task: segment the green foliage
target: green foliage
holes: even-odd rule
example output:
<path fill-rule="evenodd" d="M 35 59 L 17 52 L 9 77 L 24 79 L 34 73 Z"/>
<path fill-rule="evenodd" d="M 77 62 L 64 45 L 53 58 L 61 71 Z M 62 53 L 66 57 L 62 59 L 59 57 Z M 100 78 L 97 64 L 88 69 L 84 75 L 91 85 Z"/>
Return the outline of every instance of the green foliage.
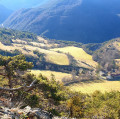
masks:
<path fill-rule="evenodd" d="M 28 93 L 26 97 L 25 102 L 26 104 L 32 107 L 37 107 L 39 103 L 39 97 L 37 95 Z"/>
<path fill-rule="evenodd" d="M 32 52 L 38 56 L 40 61 L 45 61 L 45 57 L 44 59 L 45 54 L 38 52 L 40 51 L 35 50 L 35 51 Z"/>
<path fill-rule="evenodd" d="M 92 118 L 97 117 L 95 118 L 111 119 L 119 119 L 120 117 L 120 92 L 117 92 L 113 91 L 109 93 L 104 93 L 104 94 L 99 91 L 95 91 L 92 95 L 88 95 L 82 94 L 84 95 L 79 94 L 76 96 L 74 96 L 68 100 L 67 106 L 68 106 L 70 113 L 70 117 L 85 118 Z"/>
<path fill-rule="evenodd" d="M 29 85 L 32 84 L 30 83 L 36 79 L 36 76 L 35 75 L 28 72 L 29 73 L 25 73 L 22 78 L 23 78 L 25 83 Z"/>
<path fill-rule="evenodd" d="M 25 60 L 25 56 L 23 55 L 18 55 L 13 57 L 7 56 L 9 57 L 5 56 L 0 56 L 0 66 L 6 66 L 4 67 L 9 68 L 5 70 L 8 70 L 9 69 L 9 72 L 13 72 L 15 70 L 20 70 L 24 71 L 33 67 L 33 64 L 30 62 L 26 62 Z"/>
<path fill-rule="evenodd" d="M 14 56 L 22 54 L 21 51 L 20 51 L 16 49 L 17 50 L 15 50 L 12 52 L 1 50 L 0 49 L 0 54 L 3 56 Z"/>
<path fill-rule="evenodd" d="M 16 94 L 16 97 L 14 97 L 14 100 L 17 99 L 17 101 L 22 102 L 22 107 L 24 107 L 28 105 L 34 108 L 35 107 L 37 107 L 48 111 L 49 112 L 50 112 L 55 115 L 60 116 L 61 111 L 58 108 L 59 108 L 59 106 L 63 105 L 62 102 L 65 102 L 67 98 L 65 90 L 65 87 L 63 85 L 59 84 L 55 81 L 55 78 L 53 78 L 50 80 L 49 80 L 45 77 L 40 74 L 38 78 L 38 82 L 39 81 L 37 84 L 37 85 L 34 89 L 29 92 L 22 91 L 18 91 Z M 34 75 L 27 74 L 24 76 L 24 80 L 27 80 L 27 82 L 25 83 L 29 84 L 29 82 L 36 78 Z"/>
<path fill-rule="evenodd" d="M 69 101 L 68 99 L 67 107 L 69 108 L 70 117 L 83 118 L 84 116 L 84 103 L 83 99 L 79 98 L 81 97 L 76 96 L 72 97 Z"/>
<path fill-rule="evenodd" d="M 99 92 L 101 91 L 96 91 L 92 94 L 89 95 L 80 93 L 74 93 L 68 90 L 61 84 L 56 82 L 55 79 L 54 75 L 52 75 L 50 80 L 40 74 L 38 78 L 39 82 L 36 88 L 30 92 L 20 92 L 22 93 L 20 97 L 24 98 L 24 100 L 25 104 L 30 106 L 33 107 L 38 107 L 40 108 L 48 111 L 55 115 L 60 116 L 67 116 L 75 118 L 86 118 L 90 119 L 96 117 L 94 118 L 113 119 L 119 119 L 120 117 L 120 92 L 115 91 L 103 93 Z M 28 83 L 34 79 L 35 77 L 34 75 L 26 74 L 24 79 L 29 79 L 28 82 Z"/>
<path fill-rule="evenodd" d="M 63 92 L 64 86 L 63 88 L 62 84 L 57 83 L 55 80 L 54 76 L 53 75 L 50 81 L 45 77 L 45 78 L 41 75 L 40 75 L 38 80 L 40 80 L 40 82 L 43 86 L 42 85 L 43 89 L 43 90 L 45 93 L 46 98 L 50 98 L 54 99 L 54 102 L 55 100 L 57 105 L 58 103 L 58 102 L 66 99 L 66 96 L 64 90 Z"/>
<path fill-rule="evenodd" d="M 2 72 L 4 72 L 0 75 L 7 76 L 4 78 L 7 78 L 9 82 L 9 84 L 8 84 L 10 88 L 14 87 L 14 86 L 16 87 L 17 85 L 16 84 L 17 82 L 21 82 L 22 81 L 20 77 L 20 74 L 18 74 L 22 71 L 23 72 L 28 70 L 26 69 L 31 69 L 33 66 L 32 62 L 27 62 L 24 55 L 18 55 L 13 57 L 7 56 L 9 57 L 0 55 L 0 66 L 3 67 Z M 20 85 L 19 83 L 18 85 Z"/>
<path fill-rule="evenodd" d="M 27 41 L 37 41 L 37 36 L 35 34 L 26 32 L 17 31 L 9 29 L 1 28 L 0 29 L 0 42 L 1 42 L 6 45 L 11 45 L 13 38 L 14 40 L 19 39 L 23 39 Z"/>
<path fill-rule="evenodd" d="M 51 110 L 47 110 L 54 115 L 59 116 L 60 116 L 59 112 L 55 109 L 49 109 Z"/>
<path fill-rule="evenodd" d="M 94 60 L 99 63 L 102 67 L 100 68 L 103 70 L 110 71 L 108 72 L 112 71 L 111 72 L 115 70 L 118 70 L 118 67 L 115 62 L 115 59 L 120 59 L 120 52 L 118 48 L 117 49 L 117 45 L 115 45 L 115 43 L 117 44 L 117 41 L 119 45 L 119 39 L 114 39 L 103 43 L 100 48 L 96 50 L 93 54 L 93 60 Z"/>
<path fill-rule="evenodd" d="M 55 115 L 60 116 L 63 114 L 70 117 L 78 118 L 85 118 L 90 119 L 94 118 L 99 119 L 99 118 L 106 119 L 119 119 L 120 117 L 120 92 L 118 91 L 114 91 L 110 92 L 102 93 L 99 91 L 95 91 L 93 94 L 89 95 L 84 94 L 80 93 L 74 93 L 70 91 L 60 83 L 56 82 L 55 76 L 52 73 L 51 78 L 52 79 L 49 79 L 45 77 L 40 74 L 37 80 L 38 80 L 36 87 L 29 92 L 21 91 L 15 92 L 13 98 L 14 102 L 21 102 L 21 101 L 25 104 L 21 105 L 24 106 L 28 105 L 32 107 L 37 107 L 48 111 Z M 0 55 L 0 59 L 1 73 L 3 73 L 3 77 L 4 75 L 6 76 L 1 78 L 6 79 L 7 79 L 9 88 L 12 88 L 22 86 L 25 84 L 28 85 L 36 78 L 33 74 L 28 74 L 30 73 L 25 74 L 25 70 L 26 71 L 34 66 L 31 62 L 27 62 L 25 56 L 23 55 L 18 55 L 13 57 Z M 19 51 L 14 51 L 17 52 Z M 20 73 L 22 72 L 23 74 Z"/>

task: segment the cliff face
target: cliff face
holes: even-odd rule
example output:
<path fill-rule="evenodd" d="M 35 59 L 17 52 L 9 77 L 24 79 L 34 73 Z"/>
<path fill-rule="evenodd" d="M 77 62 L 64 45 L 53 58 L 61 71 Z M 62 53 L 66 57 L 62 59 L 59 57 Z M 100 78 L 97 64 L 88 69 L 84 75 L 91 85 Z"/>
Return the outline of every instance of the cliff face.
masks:
<path fill-rule="evenodd" d="M 120 36 L 120 19 L 119 15 L 120 11 L 120 6 L 119 8 L 120 1 L 118 0 L 114 0 L 109 1 L 109 0 L 104 1 L 98 0 L 74 0 L 76 1 L 70 0 L 59 0 L 61 1 L 55 0 L 53 0 L 49 3 L 40 7 L 28 9 L 22 9 L 18 11 L 17 11 L 13 14 L 4 22 L 4 26 L 10 28 L 19 30 L 30 31 L 35 33 L 44 35 L 49 38 L 53 39 L 62 40 L 75 41 L 85 43 L 91 43 L 95 42 L 98 43 Z"/>

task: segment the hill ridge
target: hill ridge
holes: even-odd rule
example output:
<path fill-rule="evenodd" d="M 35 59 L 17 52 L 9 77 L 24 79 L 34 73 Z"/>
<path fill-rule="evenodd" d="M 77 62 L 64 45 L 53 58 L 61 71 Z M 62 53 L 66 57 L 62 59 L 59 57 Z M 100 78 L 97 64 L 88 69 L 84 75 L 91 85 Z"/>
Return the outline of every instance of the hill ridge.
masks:
<path fill-rule="evenodd" d="M 85 0 L 78 0 L 74 1 L 72 0 L 60 1 L 56 0 L 55 3 L 51 3 L 50 5 L 42 6 L 34 8 L 28 9 L 23 9 L 18 11 L 14 13 L 3 23 L 5 27 L 11 28 L 14 29 L 28 31 L 41 35 L 45 36 L 51 39 L 62 40 L 73 41 L 85 43 L 100 43 L 116 37 L 120 37 L 120 18 L 118 14 L 119 14 L 120 9 L 118 5 L 120 1 L 116 0 L 115 2 L 109 1 L 104 1 L 96 0 L 98 1 L 92 0 L 91 1 Z"/>

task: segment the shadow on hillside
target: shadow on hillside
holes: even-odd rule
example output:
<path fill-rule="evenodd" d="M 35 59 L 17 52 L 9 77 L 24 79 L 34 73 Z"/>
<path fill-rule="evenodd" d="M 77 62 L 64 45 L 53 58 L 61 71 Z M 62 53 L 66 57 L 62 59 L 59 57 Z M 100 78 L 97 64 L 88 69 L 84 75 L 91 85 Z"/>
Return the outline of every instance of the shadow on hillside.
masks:
<path fill-rule="evenodd" d="M 82 84 L 84 83 L 84 84 L 97 83 L 101 83 L 105 81 L 103 80 L 81 80 L 83 81 L 75 80 L 70 80 L 72 81 L 64 82 L 64 86 L 69 86 L 75 84 L 79 84 L 77 83 Z"/>
<path fill-rule="evenodd" d="M 120 81 L 120 76 L 116 77 L 111 78 L 113 79 L 107 79 L 107 81 Z"/>

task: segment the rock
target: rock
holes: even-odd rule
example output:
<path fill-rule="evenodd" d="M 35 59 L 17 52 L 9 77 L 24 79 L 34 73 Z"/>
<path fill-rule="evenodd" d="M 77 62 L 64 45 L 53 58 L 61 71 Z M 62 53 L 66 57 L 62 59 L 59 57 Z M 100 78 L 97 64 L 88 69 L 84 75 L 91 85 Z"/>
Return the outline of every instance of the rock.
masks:
<path fill-rule="evenodd" d="M 27 114 L 31 109 L 31 108 L 32 107 L 28 106 L 24 108 L 24 110 Z"/>
<path fill-rule="evenodd" d="M 75 119 L 77 118 L 73 118 L 63 117 L 54 117 L 51 119 Z"/>
<path fill-rule="evenodd" d="M 0 110 L 0 119 L 21 119 L 25 116 L 26 116 L 30 119 L 52 119 L 53 117 L 53 115 L 49 113 L 38 108 L 33 108 L 32 110 L 32 108 L 28 106 L 23 109 L 15 108 L 8 109 L 10 108 L 1 107 Z"/>
<path fill-rule="evenodd" d="M 2 116 L 1 119 L 12 119 L 10 115 L 5 114 L 5 115 Z"/>
<path fill-rule="evenodd" d="M 40 109 L 33 109 L 26 115 L 31 118 L 44 119 L 52 119 L 53 115 L 47 112 Z"/>

